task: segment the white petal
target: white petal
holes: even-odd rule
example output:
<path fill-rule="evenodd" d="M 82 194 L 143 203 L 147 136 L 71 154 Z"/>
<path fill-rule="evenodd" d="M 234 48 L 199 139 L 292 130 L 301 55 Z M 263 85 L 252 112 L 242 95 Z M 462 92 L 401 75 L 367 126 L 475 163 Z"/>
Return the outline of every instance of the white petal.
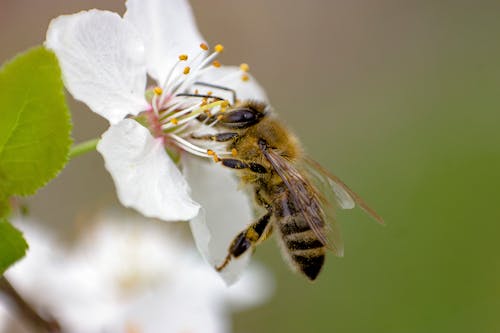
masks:
<path fill-rule="evenodd" d="M 257 263 L 252 263 L 239 281 L 229 288 L 226 288 L 226 295 L 229 305 L 229 309 L 233 312 L 240 311 L 262 304 L 270 299 L 274 293 L 275 287 L 275 282 L 272 275 L 261 265 Z"/>
<path fill-rule="evenodd" d="M 148 63 L 148 73 L 162 85 L 169 72 L 178 60 L 179 54 L 187 54 L 191 59 L 202 50 L 198 47 L 203 39 L 197 28 L 189 3 L 184 0 L 128 0 L 126 3 L 127 10 L 123 18 L 133 24 L 141 34 L 145 44 Z"/>
<path fill-rule="evenodd" d="M 198 248 L 204 257 L 212 267 L 220 265 L 224 260 L 232 240 L 254 220 L 249 199 L 245 193 L 238 190 L 238 182 L 233 171 L 207 161 L 187 156 L 184 162 L 185 169 L 184 173 L 192 188 L 192 197 L 203 206 L 202 212 L 194 219 L 190 223 L 194 238 Z M 237 259 L 233 259 L 229 265 L 224 269 L 221 275 L 228 284 L 235 283 L 248 264 L 252 252 L 249 252 Z"/>
<path fill-rule="evenodd" d="M 111 126 L 103 135 L 96 149 L 104 156 L 106 169 L 107 168 L 114 180 L 119 199 L 124 206 L 131 207 L 137 210 L 146 216 L 159 218 L 166 221 L 188 220 L 197 215 L 200 206 L 192 201 L 189 195 L 189 188 L 184 178 L 173 162 L 166 153 L 161 139 L 156 139 L 151 136 L 148 130 L 132 119 L 126 119 L 115 125 Z"/>
<path fill-rule="evenodd" d="M 91 10 L 87 12 L 81 12 L 73 15 L 61 16 L 52 21 L 47 32 L 46 47 L 54 51 L 58 58 L 61 66 L 66 87 L 75 98 L 85 103 L 95 112 L 109 120 L 113 125 L 129 114 L 135 115 L 149 107 L 144 96 L 146 80 L 146 72 L 144 46 L 140 37 L 135 28 L 116 14 L 108 11 Z"/>
<path fill-rule="evenodd" d="M 252 76 L 246 73 L 245 73 L 249 78 L 248 82 L 241 79 L 243 74 L 239 67 L 233 66 L 223 66 L 219 68 L 212 67 L 197 80 L 201 82 L 205 82 L 229 88 L 235 90 L 237 98 L 241 100 L 254 100 L 264 102 L 268 102 L 268 98 L 264 90 Z M 208 88 L 216 95 L 223 95 L 221 97 L 231 100 L 232 96 L 226 92 L 212 88 Z M 204 94 L 204 88 L 200 86 L 196 86 L 194 87 Z"/>
<path fill-rule="evenodd" d="M 0 332 L 4 332 L 5 330 L 5 326 L 6 328 L 10 319 L 9 314 L 9 313 L 7 310 L 6 306 L 2 303 L 0 303 Z"/>

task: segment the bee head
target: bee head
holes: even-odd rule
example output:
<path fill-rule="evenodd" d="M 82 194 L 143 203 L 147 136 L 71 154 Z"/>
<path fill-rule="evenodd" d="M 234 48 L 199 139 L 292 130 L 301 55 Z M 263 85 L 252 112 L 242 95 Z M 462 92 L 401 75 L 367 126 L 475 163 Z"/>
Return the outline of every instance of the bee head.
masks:
<path fill-rule="evenodd" d="M 241 129 L 247 128 L 252 126 L 256 124 L 269 113 L 270 109 L 269 105 L 260 102 L 248 101 L 236 106 L 224 113 L 219 122 L 228 128 Z"/>

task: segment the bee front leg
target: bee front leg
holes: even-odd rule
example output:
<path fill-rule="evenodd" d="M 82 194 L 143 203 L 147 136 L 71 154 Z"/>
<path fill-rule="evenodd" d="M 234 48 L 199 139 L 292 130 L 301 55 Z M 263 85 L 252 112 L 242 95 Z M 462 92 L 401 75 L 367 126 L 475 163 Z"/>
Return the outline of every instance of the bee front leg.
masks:
<path fill-rule="evenodd" d="M 235 90 L 224 86 L 216 85 L 204 82 L 196 81 L 193 85 L 203 86 L 217 89 L 230 92 L 232 95 L 232 104 L 235 104 L 237 100 L 237 95 Z"/>
<path fill-rule="evenodd" d="M 220 160 L 224 166 L 234 169 L 249 169 L 254 172 L 257 173 L 267 173 L 267 169 L 262 165 L 258 163 L 252 162 L 246 162 L 238 159 L 228 158 L 222 158 Z"/>
<path fill-rule="evenodd" d="M 225 142 L 229 141 L 234 140 L 238 137 L 238 133 L 230 132 L 223 132 L 223 133 L 203 135 L 199 136 L 191 135 L 191 138 L 197 140 L 213 141 L 220 142 Z"/>
<path fill-rule="evenodd" d="M 228 250 L 228 254 L 224 261 L 221 265 L 215 267 L 216 270 L 220 272 L 228 265 L 232 258 L 238 258 L 243 254 L 249 249 L 254 249 L 257 245 L 268 237 L 271 232 L 271 227 L 273 226 L 269 223 L 272 214 L 272 210 L 268 210 L 268 212 L 263 216 L 255 223 L 250 226 L 245 230 L 239 233 L 236 237 L 232 242 Z"/>

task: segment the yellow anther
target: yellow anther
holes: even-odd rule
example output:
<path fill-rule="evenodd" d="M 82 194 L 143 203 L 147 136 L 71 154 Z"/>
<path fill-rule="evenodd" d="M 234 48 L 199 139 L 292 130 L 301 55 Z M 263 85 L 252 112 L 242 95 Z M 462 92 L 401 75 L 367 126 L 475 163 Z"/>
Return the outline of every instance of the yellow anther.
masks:
<path fill-rule="evenodd" d="M 216 155 L 214 153 L 213 159 L 215 163 L 216 163 L 220 162 L 220 158 Z"/>
<path fill-rule="evenodd" d="M 220 53 L 224 50 L 224 46 L 220 44 L 218 44 L 214 47 L 214 51 L 218 53 Z"/>
<path fill-rule="evenodd" d="M 177 125 L 178 123 L 178 119 L 177 118 L 173 118 L 169 121 L 174 125 Z"/>
<path fill-rule="evenodd" d="M 208 91 L 206 94 L 206 95 L 210 96 L 214 93 L 212 91 Z"/>
<path fill-rule="evenodd" d="M 200 46 L 200 48 L 206 51 L 209 49 L 207 44 L 205 43 L 201 43 Z"/>
<path fill-rule="evenodd" d="M 218 60 L 214 60 L 212 64 L 213 66 L 217 68 L 221 67 L 221 64 Z"/>
<path fill-rule="evenodd" d="M 157 95 L 161 95 L 163 91 L 161 87 L 155 87 L 154 89 L 154 93 Z"/>
<path fill-rule="evenodd" d="M 241 76 L 241 80 L 245 82 L 249 81 L 250 77 L 248 76 L 250 75 L 244 74 Z"/>
<path fill-rule="evenodd" d="M 245 63 L 242 63 L 240 66 L 240 70 L 244 72 L 248 72 L 250 69 L 249 65 Z"/>
<path fill-rule="evenodd" d="M 186 61 L 188 59 L 188 55 L 186 54 L 183 54 L 179 55 L 179 60 L 182 61 Z"/>
<path fill-rule="evenodd" d="M 227 110 L 227 108 L 226 107 L 222 107 L 219 112 L 221 113 L 225 113 Z"/>
<path fill-rule="evenodd" d="M 207 155 L 211 156 L 215 156 L 215 152 L 213 150 L 209 149 L 207 151 Z"/>
<path fill-rule="evenodd" d="M 189 74 L 190 70 L 190 67 L 188 66 L 186 66 L 183 71 L 183 72 L 185 75 Z"/>
<path fill-rule="evenodd" d="M 223 119 L 223 115 L 218 115 L 217 118 L 218 122 L 219 121 Z"/>
<path fill-rule="evenodd" d="M 235 157 L 236 157 L 238 153 L 236 149 L 234 147 L 231 151 L 232 156 Z"/>
<path fill-rule="evenodd" d="M 223 102 L 222 100 L 221 107 L 225 108 L 229 106 L 229 102 L 226 100 L 224 100 Z"/>

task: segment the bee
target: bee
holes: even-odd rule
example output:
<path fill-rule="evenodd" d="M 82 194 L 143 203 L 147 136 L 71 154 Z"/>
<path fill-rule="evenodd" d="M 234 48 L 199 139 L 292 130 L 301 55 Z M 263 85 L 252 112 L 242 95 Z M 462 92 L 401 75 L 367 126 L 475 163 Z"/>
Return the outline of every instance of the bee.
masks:
<path fill-rule="evenodd" d="M 351 209 L 357 204 L 377 221 L 383 223 L 382 218 L 336 176 L 330 173 L 313 160 L 306 156 L 297 138 L 275 115 L 268 104 L 254 101 L 244 101 L 234 104 L 217 119 L 217 134 L 201 136 L 195 139 L 216 141 L 228 144 L 226 150 L 233 152 L 233 156 L 229 158 L 214 157 L 215 161 L 226 167 L 237 170 L 238 176 L 253 194 L 256 210 L 262 211 L 262 215 L 237 235 L 229 246 L 227 256 L 224 261 L 214 268 L 218 271 L 223 271 L 233 258 L 238 258 L 249 250 L 254 251 L 257 246 L 270 236 L 273 231 L 278 234 L 278 239 L 284 256 L 293 268 L 313 282 L 321 271 L 328 248 L 338 256 L 343 256 L 343 245 L 334 216 L 334 201 L 343 209 Z M 200 121 L 210 121 L 207 115 L 201 115 Z"/>

